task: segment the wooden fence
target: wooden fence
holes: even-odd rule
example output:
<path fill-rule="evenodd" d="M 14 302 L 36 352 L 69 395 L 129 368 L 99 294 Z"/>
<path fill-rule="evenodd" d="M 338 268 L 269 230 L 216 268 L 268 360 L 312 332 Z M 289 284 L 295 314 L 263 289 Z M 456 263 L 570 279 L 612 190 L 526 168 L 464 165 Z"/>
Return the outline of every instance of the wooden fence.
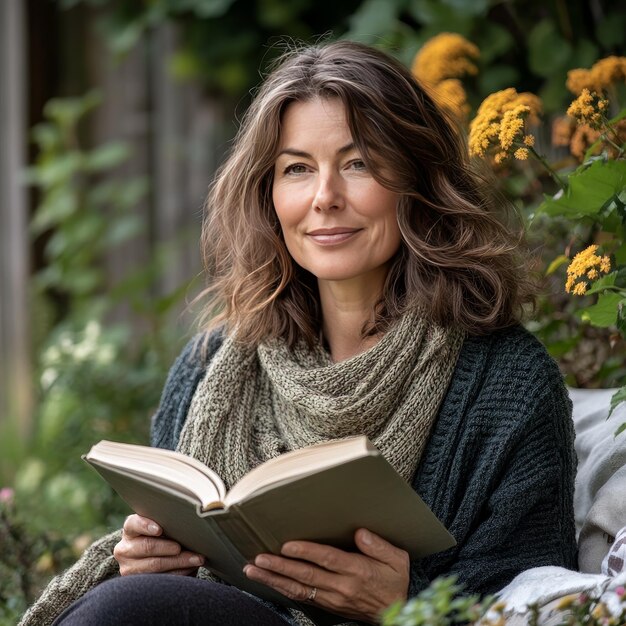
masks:
<path fill-rule="evenodd" d="M 29 250 L 27 235 L 27 206 L 25 190 L 21 182 L 21 174 L 25 164 L 26 146 L 26 113 L 25 25 L 24 4 L 21 0 L 3 0 L 0 4 L 0 296 L 0 425 L 13 421 L 24 434 L 28 431 L 32 402 L 29 348 L 28 304 Z"/>

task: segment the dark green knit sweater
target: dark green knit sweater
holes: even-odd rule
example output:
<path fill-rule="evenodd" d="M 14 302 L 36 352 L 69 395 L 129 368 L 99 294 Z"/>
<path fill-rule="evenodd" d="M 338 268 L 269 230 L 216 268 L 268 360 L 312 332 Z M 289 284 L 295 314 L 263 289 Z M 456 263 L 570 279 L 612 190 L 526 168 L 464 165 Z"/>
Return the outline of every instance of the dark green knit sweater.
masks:
<path fill-rule="evenodd" d="M 483 594 L 497 592 L 519 573 L 534 566 L 553 565 L 576 569 L 576 549 L 573 510 L 575 461 L 570 403 L 558 368 L 536 339 L 519 326 L 484 337 L 467 337 L 412 485 L 456 538 L 458 546 L 412 564 L 409 594 L 414 596 L 438 575 L 455 574 L 468 591 Z M 98 583 L 120 573 L 111 552 L 120 535 L 115 532 L 93 544 L 70 570 L 55 578 L 23 618 L 21 626 L 49 625 L 66 607 Z M 152 445 L 174 449 L 197 386 L 222 340 L 218 333 L 210 336 L 206 358 L 201 360 L 191 341 L 171 369 L 152 427 Z M 281 606 L 274 608 L 292 622 Z"/>
<path fill-rule="evenodd" d="M 413 481 L 414 488 L 456 538 L 456 547 L 412 564 L 410 595 L 414 595 L 440 574 L 455 574 L 468 591 L 484 594 L 498 591 L 522 571 L 535 566 L 552 565 L 576 568 L 576 548 L 573 512 L 573 495 L 575 471 L 574 434 L 571 418 L 571 405 L 558 368 L 538 341 L 522 328 L 516 327 L 484 337 L 468 337 L 464 344 L 449 388 L 440 409 L 429 441 Z M 206 369 L 206 365 L 221 343 L 220 335 L 210 336 L 206 360 L 198 358 L 191 342 L 171 370 L 159 409 L 152 423 L 152 445 L 174 449 L 184 423 L 196 387 Z"/>

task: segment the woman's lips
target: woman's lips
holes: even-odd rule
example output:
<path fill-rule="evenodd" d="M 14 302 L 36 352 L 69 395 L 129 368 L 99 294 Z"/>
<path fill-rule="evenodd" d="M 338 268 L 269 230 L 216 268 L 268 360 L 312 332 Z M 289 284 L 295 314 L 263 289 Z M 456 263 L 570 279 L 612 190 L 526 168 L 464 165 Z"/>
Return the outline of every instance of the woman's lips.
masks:
<path fill-rule="evenodd" d="M 322 245 L 330 245 L 342 243 L 348 240 L 362 230 L 360 229 L 345 228 L 337 227 L 339 228 L 319 229 L 308 232 L 307 235 L 315 242 Z"/>

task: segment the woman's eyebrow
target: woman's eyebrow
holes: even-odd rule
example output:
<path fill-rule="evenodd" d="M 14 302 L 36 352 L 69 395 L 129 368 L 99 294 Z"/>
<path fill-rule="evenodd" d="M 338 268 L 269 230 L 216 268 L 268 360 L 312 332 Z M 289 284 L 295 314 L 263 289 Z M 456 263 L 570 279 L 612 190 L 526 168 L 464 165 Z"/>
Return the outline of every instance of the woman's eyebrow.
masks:
<path fill-rule="evenodd" d="M 312 155 L 305 151 L 294 149 L 296 148 L 285 148 L 278 153 L 277 158 L 284 154 L 297 157 L 306 158 L 312 158 Z M 344 154 L 351 151 L 355 148 L 354 142 L 350 142 L 337 150 L 337 154 Z"/>

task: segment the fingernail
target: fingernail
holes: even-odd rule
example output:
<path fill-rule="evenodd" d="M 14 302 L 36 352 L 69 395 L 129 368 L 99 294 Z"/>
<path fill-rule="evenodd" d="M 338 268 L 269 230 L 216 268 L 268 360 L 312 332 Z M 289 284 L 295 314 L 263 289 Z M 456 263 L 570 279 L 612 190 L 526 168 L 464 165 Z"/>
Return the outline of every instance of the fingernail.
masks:
<path fill-rule="evenodd" d="M 152 534 L 156 534 L 160 531 L 159 526 L 153 523 L 150 523 L 148 526 L 148 531 Z"/>
<path fill-rule="evenodd" d="M 258 556 L 255 560 L 255 565 L 256 565 L 260 567 L 265 568 L 269 567 L 270 563 L 269 559 L 267 559 L 267 557 L 262 556 Z"/>
<path fill-rule="evenodd" d="M 249 565 L 251 564 L 246 564 L 243 569 L 243 573 L 247 575 L 247 573 L 251 566 Z"/>
<path fill-rule="evenodd" d="M 368 531 L 364 529 L 361 532 L 361 539 L 364 544 L 369 545 L 372 543 L 372 537 L 369 531 Z"/>
<path fill-rule="evenodd" d="M 199 556 L 195 555 L 191 557 L 190 556 L 189 563 L 194 566 L 198 566 L 202 565 L 203 561 L 203 558 Z"/>

